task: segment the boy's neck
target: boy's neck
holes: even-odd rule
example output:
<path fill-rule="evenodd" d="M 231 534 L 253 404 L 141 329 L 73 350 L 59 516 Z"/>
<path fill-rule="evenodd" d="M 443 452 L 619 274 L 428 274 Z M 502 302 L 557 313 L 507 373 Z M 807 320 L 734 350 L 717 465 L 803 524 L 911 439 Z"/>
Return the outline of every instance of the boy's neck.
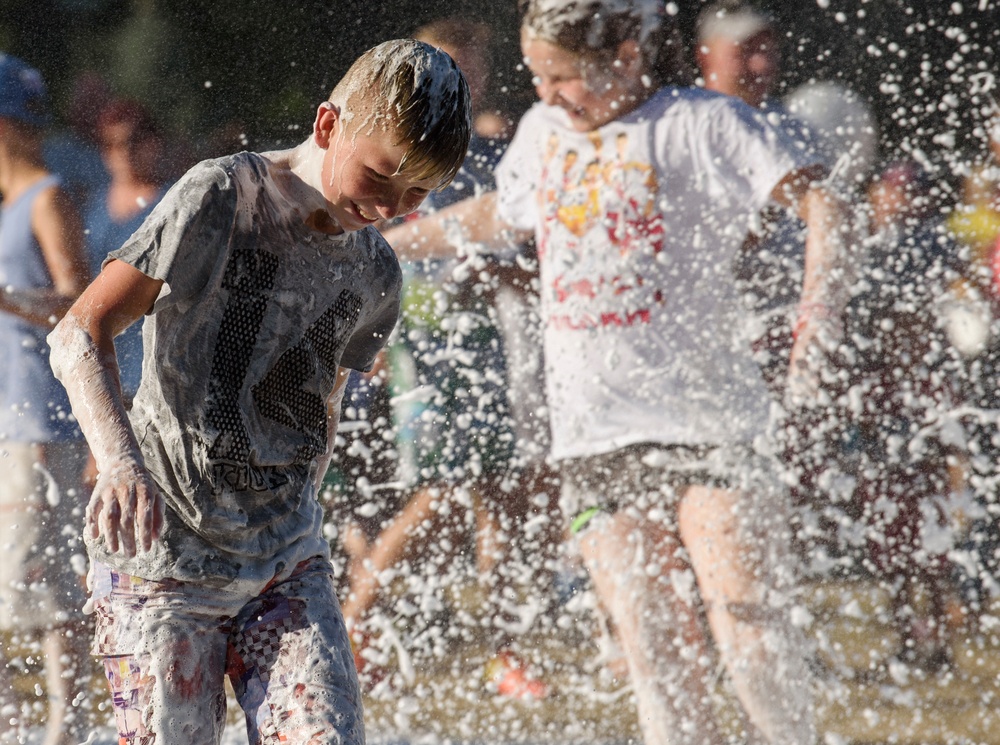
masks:
<path fill-rule="evenodd" d="M 280 171 L 284 171 L 288 178 L 277 178 L 276 183 L 291 201 L 297 205 L 304 216 L 303 222 L 313 230 L 334 235 L 342 233 L 343 229 L 330 214 L 318 179 L 321 172 L 323 151 L 308 140 L 293 148 L 261 154 Z"/>
<path fill-rule="evenodd" d="M 288 151 L 288 167 L 300 180 L 315 191 L 319 199 L 322 199 L 322 184 L 320 183 L 324 153 L 310 138 Z"/>

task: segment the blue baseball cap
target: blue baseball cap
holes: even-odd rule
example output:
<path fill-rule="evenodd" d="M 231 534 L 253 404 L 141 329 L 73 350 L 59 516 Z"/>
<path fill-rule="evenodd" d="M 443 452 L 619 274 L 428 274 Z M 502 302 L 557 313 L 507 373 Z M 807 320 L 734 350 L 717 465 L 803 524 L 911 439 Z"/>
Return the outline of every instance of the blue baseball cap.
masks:
<path fill-rule="evenodd" d="M 46 87 L 40 73 L 16 57 L 0 52 L 0 117 L 7 117 L 35 126 L 46 126 L 50 119 Z"/>

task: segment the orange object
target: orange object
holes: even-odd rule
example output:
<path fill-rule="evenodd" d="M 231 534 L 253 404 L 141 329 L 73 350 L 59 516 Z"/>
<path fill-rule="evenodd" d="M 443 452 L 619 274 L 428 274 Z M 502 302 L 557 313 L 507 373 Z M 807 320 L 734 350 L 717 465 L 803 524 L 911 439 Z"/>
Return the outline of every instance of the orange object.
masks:
<path fill-rule="evenodd" d="M 501 651 L 486 664 L 486 674 L 487 682 L 495 686 L 498 695 L 521 700 L 526 699 L 541 699 L 549 696 L 549 686 L 539 679 L 531 675 L 520 658 L 511 651 Z"/>

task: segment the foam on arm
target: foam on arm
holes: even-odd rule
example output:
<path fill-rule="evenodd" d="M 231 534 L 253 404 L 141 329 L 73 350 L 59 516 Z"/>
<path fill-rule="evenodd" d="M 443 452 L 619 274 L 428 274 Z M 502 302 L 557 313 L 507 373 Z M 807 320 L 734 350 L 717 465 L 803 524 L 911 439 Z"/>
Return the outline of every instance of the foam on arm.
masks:
<path fill-rule="evenodd" d="M 87 439 L 100 472 L 106 472 L 114 463 L 130 458 L 141 465 L 142 459 L 135 436 L 127 417 L 120 388 L 117 362 L 113 344 L 104 349 L 100 347 L 79 317 L 71 312 L 56 327 L 48 338 L 52 350 L 50 360 L 54 373 L 67 390 L 75 415 Z"/>
<path fill-rule="evenodd" d="M 487 192 L 478 196 L 467 199 L 416 220 L 405 222 L 384 232 L 385 237 L 401 259 L 415 261 L 431 258 L 462 258 L 474 252 L 489 252 L 517 245 L 530 236 L 530 232 L 514 230 L 501 219 L 497 212 L 495 192 Z"/>
<path fill-rule="evenodd" d="M 134 557 L 137 545 L 148 551 L 159 534 L 164 519 L 164 504 L 162 496 L 146 470 L 137 439 L 129 421 L 121 392 L 113 339 L 116 332 L 125 327 L 149 305 L 160 283 L 145 278 L 129 266 L 117 264 L 105 281 L 99 281 L 90 287 L 47 337 L 51 350 L 50 360 L 54 373 L 66 389 L 76 417 L 93 453 L 99 473 L 87 510 L 86 522 L 93 539 L 103 538 L 112 552 L 122 551 L 129 557 Z M 115 301 L 127 296 L 124 309 Z"/>

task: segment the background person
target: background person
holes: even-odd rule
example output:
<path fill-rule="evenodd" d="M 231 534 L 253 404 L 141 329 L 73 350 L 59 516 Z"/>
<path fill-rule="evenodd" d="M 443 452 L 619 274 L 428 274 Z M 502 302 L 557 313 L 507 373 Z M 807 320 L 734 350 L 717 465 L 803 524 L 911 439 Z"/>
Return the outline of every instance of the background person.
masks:
<path fill-rule="evenodd" d="M 708 5 L 699 13 L 696 26 L 696 60 L 704 89 L 739 98 L 765 116 L 770 124 L 779 126 L 792 140 L 811 152 L 818 151 L 815 140 L 807 125 L 789 112 L 774 94 L 780 79 L 782 64 L 781 41 L 774 18 L 759 8 L 742 0 L 729 0 Z M 749 312 L 747 328 L 756 358 L 771 388 L 781 399 L 792 345 L 792 329 L 803 276 L 805 255 L 805 226 L 801 219 L 775 202 L 764 207 L 737 255 L 733 267 L 741 294 Z"/>
<path fill-rule="evenodd" d="M 409 396 L 420 401 L 401 414 L 402 440 L 413 443 L 415 489 L 398 515 L 365 548 L 364 554 L 353 562 L 352 590 L 343 607 L 349 623 L 360 622 L 377 599 L 379 576 L 422 548 L 424 556 L 433 556 L 432 567 L 455 566 L 450 558 L 474 536 L 475 569 L 483 589 L 483 611 L 489 644 L 497 653 L 487 664 L 487 677 L 501 695 L 542 697 L 548 691 L 542 682 L 527 675 L 515 649 L 518 628 L 524 627 L 517 588 L 535 585 L 526 576 L 545 560 L 544 552 L 527 547 L 521 530 L 539 483 L 525 475 L 516 461 L 505 337 L 499 325 L 495 289 L 514 270 L 498 267 L 499 261 L 482 256 L 458 262 L 453 259 L 428 259 L 405 263 L 403 322 L 396 353 L 405 355 L 413 367 L 412 381 L 395 380 L 398 390 L 412 386 Z M 494 189 L 493 170 L 507 145 L 503 117 L 487 107 L 491 68 L 489 27 L 461 18 L 446 16 L 415 30 L 414 37 L 441 49 L 454 58 L 469 82 L 473 108 L 473 131 L 464 165 L 449 188 L 430 195 L 421 212 L 433 213 L 467 197 Z M 540 548 L 551 551 L 552 544 L 543 538 Z M 552 528 L 541 533 L 551 539 Z"/>
<path fill-rule="evenodd" d="M 45 160 L 50 170 L 62 178 L 79 209 L 83 210 L 88 199 L 107 186 L 110 177 L 105 168 L 101 158 L 97 121 L 101 111 L 113 98 L 108 82 L 101 74 L 93 70 L 84 70 L 74 76 L 71 83 L 69 99 L 65 108 L 66 126 L 48 133 L 44 145 Z"/>
<path fill-rule="evenodd" d="M 110 252 L 117 249 L 139 228 L 166 191 L 167 184 L 163 176 L 163 137 L 150 112 L 140 102 L 130 99 L 115 99 L 100 112 L 97 123 L 97 136 L 104 165 L 111 178 L 106 188 L 97 191 L 87 203 L 84 213 L 87 251 L 92 274 L 96 276 Z M 138 387 L 142 368 L 142 339 L 141 324 L 133 324 L 115 340 L 121 384 L 126 401 L 131 401 Z"/>
<path fill-rule="evenodd" d="M 0 547 L 5 555 L 0 565 L 0 626 L 14 638 L 41 645 L 47 697 L 45 745 L 74 745 L 88 736 L 83 704 L 90 671 L 83 614 L 85 565 L 78 536 L 85 502 L 81 477 L 87 451 L 83 436 L 73 419 L 65 391 L 51 373 L 46 335 L 86 285 L 88 278 L 81 225 L 70 195 L 45 165 L 42 148 L 45 129 L 50 119 L 46 89 L 39 73 L 18 58 L 0 53 L 0 287 L 0 451 Z M 0 708 L 4 722 L 0 742 L 23 741 L 34 696 L 20 694 L 7 649 L 0 673 Z"/>
<path fill-rule="evenodd" d="M 942 309 L 950 287 L 963 270 L 958 248 L 948 235 L 933 195 L 933 182 L 914 161 L 892 161 L 880 169 L 867 189 L 871 234 L 844 319 L 844 341 L 832 356 L 834 368 L 842 373 L 842 389 L 853 408 L 839 413 L 841 442 L 847 442 L 845 463 L 856 480 L 851 510 L 854 525 L 864 527 L 865 547 L 858 563 L 890 590 L 894 619 L 904 639 L 900 662 L 936 669 L 948 661 L 947 635 L 950 608 L 957 598 L 950 554 L 961 541 L 955 496 L 962 486 L 960 458 L 965 447 L 955 448 L 953 413 L 961 401 L 959 358 L 948 339 Z"/>

